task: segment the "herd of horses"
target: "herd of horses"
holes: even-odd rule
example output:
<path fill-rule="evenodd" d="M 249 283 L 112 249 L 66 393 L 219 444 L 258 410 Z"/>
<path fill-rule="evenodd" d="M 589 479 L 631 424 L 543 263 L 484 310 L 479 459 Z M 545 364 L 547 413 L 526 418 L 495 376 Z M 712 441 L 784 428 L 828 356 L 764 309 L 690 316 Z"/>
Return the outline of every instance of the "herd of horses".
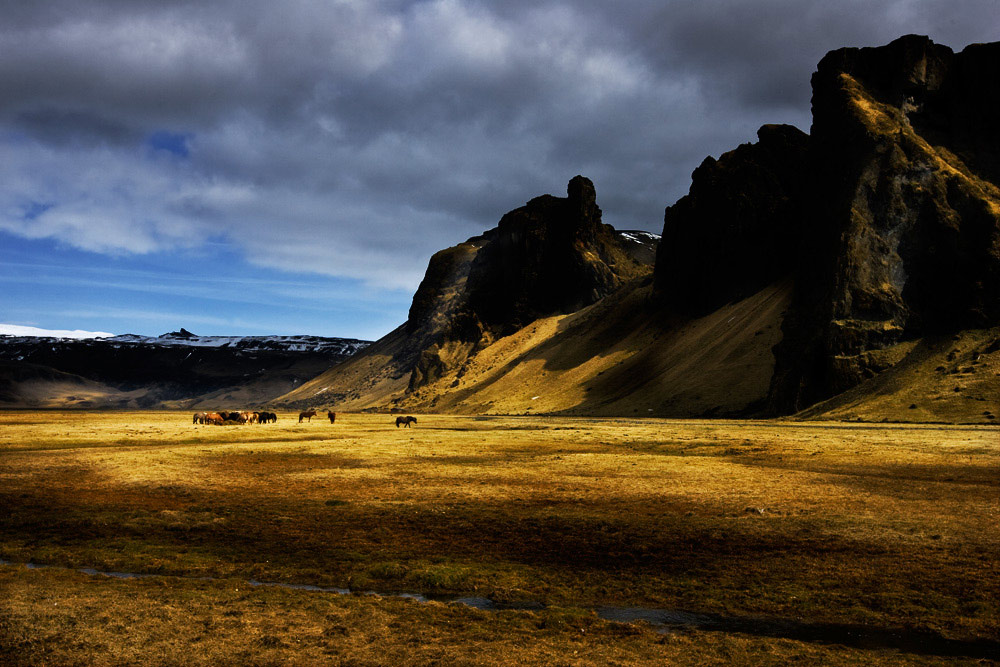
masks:
<path fill-rule="evenodd" d="M 212 424 L 216 425 L 233 424 L 251 424 L 256 423 L 261 424 L 277 422 L 277 416 L 274 412 L 254 411 L 233 411 L 229 412 L 223 411 L 217 412 L 200 412 L 194 414 L 193 424 Z"/>
<path fill-rule="evenodd" d="M 214 425 L 237 424 L 263 424 L 277 422 L 277 416 L 274 412 L 258 411 L 222 411 L 218 412 L 204 412 L 194 413 L 193 424 L 210 424 Z M 401 425 L 408 428 L 418 422 L 414 416 L 396 417 L 395 424 L 398 429 Z M 298 420 L 299 424 L 304 420 L 311 421 L 311 418 L 319 414 L 316 409 L 299 412 Z M 335 423 L 336 415 L 333 411 L 327 410 L 326 414 L 331 424 Z"/>

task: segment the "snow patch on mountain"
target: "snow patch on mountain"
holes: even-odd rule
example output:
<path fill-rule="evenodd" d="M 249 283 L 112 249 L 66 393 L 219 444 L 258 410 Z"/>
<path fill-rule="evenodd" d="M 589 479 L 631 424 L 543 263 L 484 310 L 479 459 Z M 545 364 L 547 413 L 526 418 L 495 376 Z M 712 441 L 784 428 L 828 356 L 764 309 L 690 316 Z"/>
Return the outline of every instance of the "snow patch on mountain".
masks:
<path fill-rule="evenodd" d="M 368 346 L 371 342 L 357 339 L 333 338 L 309 335 L 273 336 L 202 336 L 191 334 L 181 336 L 173 333 L 155 337 L 130 334 L 80 337 L 60 334 L 67 333 L 60 331 L 46 331 L 46 335 L 37 335 L 0 332 L 0 345 L 67 342 L 77 340 L 119 348 L 125 346 L 212 348 L 228 348 L 246 352 L 264 351 L 311 352 L 351 355 Z"/>
<path fill-rule="evenodd" d="M 68 339 L 84 339 L 105 338 L 114 336 L 114 333 L 77 330 L 52 330 L 35 327 L 0 323 L 0 337 L 6 336 L 25 337 L 38 337 Z"/>

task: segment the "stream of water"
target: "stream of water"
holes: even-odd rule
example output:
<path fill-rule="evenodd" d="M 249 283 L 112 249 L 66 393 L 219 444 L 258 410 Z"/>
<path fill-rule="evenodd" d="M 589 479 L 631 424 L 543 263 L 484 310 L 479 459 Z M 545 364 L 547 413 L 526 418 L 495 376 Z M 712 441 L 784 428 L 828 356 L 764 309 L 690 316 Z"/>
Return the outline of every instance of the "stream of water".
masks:
<path fill-rule="evenodd" d="M 693 630 L 736 633 L 830 644 L 866 649 L 894 650 L 916 654 L 979 659 L 1000 660 L 1000 641 L 990 639 L 960 640 L 948 639 L 935 632 L 854 624 L 819 623 L 796 619 L 727 615 L 674 610 L 601 606 L 592 609 L 599 618 L 613 622 L 626 623 L 645 622 L 662 632 Z M 506 603 L 475 596 L 456 597 L 407 593 L 386 593 L 366 591 L 362 595 L 409 599 L 422 603 L 433 601 L 466 606 L 485 611 L 537 611 L 546 607 L 538 602 Z M 262 586 L 340 595 L 354 594 L 350 589 L 278 582 L 264 582 L 251 579 L 245 582 L 251 586 Z M 138 579 L 175 576 L 143 573 L 103 571 L 92 568 L 77 568 L 83 574 L 121 579 Z M 176 576 L 180 580 L 217 581 L 215 577 L 191 577 Z M 29 569 L 57 568 L 52 566 L 27 563 L 22 565 Z M 19 565 L 1 559 L 0 565 Z"/>

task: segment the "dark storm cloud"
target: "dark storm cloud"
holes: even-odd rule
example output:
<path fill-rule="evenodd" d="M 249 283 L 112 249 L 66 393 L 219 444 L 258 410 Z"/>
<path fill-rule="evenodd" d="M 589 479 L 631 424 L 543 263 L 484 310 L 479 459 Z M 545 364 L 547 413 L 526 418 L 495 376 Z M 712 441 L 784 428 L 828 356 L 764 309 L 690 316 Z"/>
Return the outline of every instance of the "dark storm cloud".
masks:
<path fill-rule="evenodd" d="M 31 238 L 53 237 L 96 252 L 141 252 L 190 246 L 209 238 L 231 242 L 255 262 L 277 267 L 357 277 L 376 285 L 414 287 L 430 253 L 492 226 L 504 212 L 543 192 L 562 193 L 569 178 L 580 172 L 593 178 L 608 223 L 659 231 L 663 208 L 686 191 L 691 170 L 708 154 L 716 155 L 749 140 L 765 122 L 809 123 L 809 75 L 826 50 L 845 45 L 876 45 L 913 31 L 956 47 L 990 39 L 999 5 L 993 0 L 942 3 L 932 0 L 805 2 L 799 0 L 670 2 L 482 2 L 443 0 L 417 2 L 111 1 L 20 2 L 0 1 L 0 136 L 6 156 L 0 168 L 0 229 Z M 49 207 L 34 217 L 22 215 L 39 201 Z"/>

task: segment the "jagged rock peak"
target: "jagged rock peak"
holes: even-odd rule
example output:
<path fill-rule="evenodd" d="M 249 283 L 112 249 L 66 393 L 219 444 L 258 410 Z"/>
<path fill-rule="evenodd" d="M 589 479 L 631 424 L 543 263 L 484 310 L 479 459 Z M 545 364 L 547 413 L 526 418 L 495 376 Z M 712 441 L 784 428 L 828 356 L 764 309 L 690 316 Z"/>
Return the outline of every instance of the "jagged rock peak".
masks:
<path fill-rule="evenodd" d="M 581 175 L 577 175 L 568 182 L 567 191 L 570 207 L 578 215 L 581 220 L 586 219 L 592 219 L 596 210 L 597 219 L 599 220 L 600 216 L 600 212 L 596 205 L 596 190 L 592 181 Z"/>
<path fill-rule="evenodd" d="M 467 355 L 499 338 L 510 334 L 541 317 L 572 312 L 603 298 L 630 280 L 646 275 L 651 271 L 651 249 L 640 253 L 634 246 L 644 242 L 623 237 L 609 225 L 602 224 L 594 184 L 580 174 L 569 181 L 565 198 L 544 194 L 503 215 L 497 227 L 456 246 L 436 253 L 431 259 L 423 281 L 415 294 L 406 326 L 408 341 L 400 358 L 416 359 L 409 388 L 415 389 L 464 361 Z"/>
<path fill-rule="evenodd" d="M 166 333 L 161 336 L 163 338 L 182 338 L 187 339 L 196 337 L 196 335 L 182 327 L 179 331 L 175 331 Z"/>
<path fill-rule="evenodd" d="M 845 73 L 863 82 L 870 92 L 878 96 L 881 102 L 900 106 L 915 94 L 940 88 L 954 54 L 952 48 L 934 43 L 929 37 L 911 34 L 901 37 L 882 47 L 844 48 L 829 52 L 820 62 L 817 68 L 817 75 L 822 76 L 827 73 Z"/>

